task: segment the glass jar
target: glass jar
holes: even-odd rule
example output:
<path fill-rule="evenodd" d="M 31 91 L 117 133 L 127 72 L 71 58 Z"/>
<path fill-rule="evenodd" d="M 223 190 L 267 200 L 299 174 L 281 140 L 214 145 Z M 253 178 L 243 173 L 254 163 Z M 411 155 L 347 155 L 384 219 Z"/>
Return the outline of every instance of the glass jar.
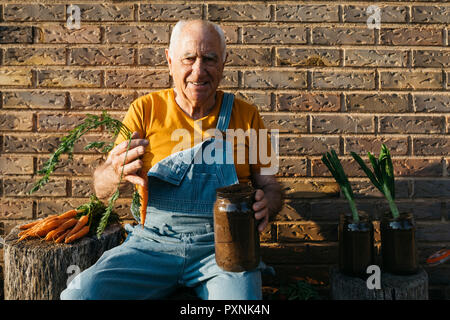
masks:
<path fill-rule="evenodd" d="M 416 229 L 414 218 L 411 213 L 401 213 L 397 219 L 393 219 L 391 212 L 386 212 L 382 217 L 380 225 L 381 241 L 381 247 L 383 263 L 383 271 L 394 274 L 403 275 L 408 275 L 417 273 L 418 269 L 417 250 L 415 233 Z"/>
<path fill-rule="evenodd" d="M 360 222 L 355 222 L 351 213 L 347 214 L 341 214 L 340 216 L 338 236 L 339 244 L 339 268 L 341 272 L 347 275 L 363 278 L 367 278 L 367 266 L 374 264 L 374 228 L 368 214 L 360 212 L 359 214 Z"/>
<path fill-rule="evenodd" d="M 254 216 L 253 206 L 255 190 L 247 184 L 236 184 L 231 186 L 216 189 L 216 199 L 214 207 L 215 258 L 219 267 L 226 271 L 239 272 L 251 270 L 257 267 L 260 261 L 260 251 L 259 234 L 257 228 L 257 221 Z"/>

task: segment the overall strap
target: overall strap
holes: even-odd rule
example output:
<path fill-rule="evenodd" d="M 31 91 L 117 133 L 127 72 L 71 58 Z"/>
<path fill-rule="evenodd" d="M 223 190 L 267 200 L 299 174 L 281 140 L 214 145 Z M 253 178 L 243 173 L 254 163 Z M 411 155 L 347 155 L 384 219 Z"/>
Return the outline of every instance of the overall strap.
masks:
<path fill-rule="evenodd" d="M 224 93 L 223 96 L 221 108 L 216 128 L 221 131 L 226 131 L 229 125 L 229 122 L 231 117 L 232 109 L 234 101 L 234 94 L 228 93 Z"/>

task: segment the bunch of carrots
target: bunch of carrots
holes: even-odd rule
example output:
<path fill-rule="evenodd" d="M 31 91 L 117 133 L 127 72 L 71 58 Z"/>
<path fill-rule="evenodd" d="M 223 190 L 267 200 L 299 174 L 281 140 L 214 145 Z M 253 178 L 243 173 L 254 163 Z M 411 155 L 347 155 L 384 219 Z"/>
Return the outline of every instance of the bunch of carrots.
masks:
<path fill-rule="evenodd" d="M 45 218 L 23 225 L 18 228 L 24 231 L 19 232 L 19 241 L 32 238 L 42 238 L 47 241 L 53 241 L 56 243 L 61 243 L 63 242 L 67 244 L 83 237 L 89 233 L 90 227 L 88 223 L 90 214 L 83 215 L 78 219 L 76 218 L 80 211 L 73 209 L 59 215 L 51 215 Z"/>

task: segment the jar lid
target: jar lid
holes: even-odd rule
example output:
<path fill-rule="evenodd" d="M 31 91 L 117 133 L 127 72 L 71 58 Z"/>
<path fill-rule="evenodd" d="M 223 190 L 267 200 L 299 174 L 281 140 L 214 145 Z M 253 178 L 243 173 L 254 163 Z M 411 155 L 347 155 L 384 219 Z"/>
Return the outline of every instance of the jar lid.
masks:
<path fill-rule="evenodd" d="M 243 196 L 249 196 L 253 194 L 254 193 L 254 189 L 247 183 L 240 183 L 238 184 L 234 184 L 229 186 L 218 188 L 216 189 L 216 193 L 218 197 L 223 197 L 225 198 L 234 197 L 238 195 Z"/>

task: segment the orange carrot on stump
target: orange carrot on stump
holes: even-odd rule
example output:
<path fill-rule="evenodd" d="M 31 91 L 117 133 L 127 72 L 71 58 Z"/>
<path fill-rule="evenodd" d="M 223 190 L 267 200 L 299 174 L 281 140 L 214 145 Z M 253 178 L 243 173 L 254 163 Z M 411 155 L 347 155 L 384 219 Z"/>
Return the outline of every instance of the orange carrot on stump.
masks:
<path fill-rule="evenodd" d="M 69 230 L 66 230 L 63 234 L 59 236 L 54 240 L 56 244 L 57 243 L 60 243 L 64 241 L 66 237 L 69 233 L 71 230 L 72 229 L 67 229 Z"/>
<path fill-rule="evenodd" d="M 45 240 L 50 241 L 48 240 L 53 240 L 64 232 L 68 229 L 72 227 L 77 224 L 78 220 L 74 218 L 69 218 L 71 219 L 68 219 L 63 223 L 55 229 L 51 231 L 46 235 Z"/>
<path fill-rule="evenodd" d="M 62 214 L 58 216 L 58 218 L 63 219 L 70 218 L 74 218 L 78 213 L 79 212 L 75 209 L 71 209 L 73 210 L 69 210 Z"/>
<path fill-rule="evenodd" d="M 76 225 L 71 230 L 67 236 L 69 237 L 70 236 L 76 233 L 80 230 L 88 223 L 89 219 L 89 215 L 83 215 L 78 221 Z"/>
<path fill-rule="evenodd" d="M 84 236 L 89 232 L 89 226 L 84 226 L 82 229 L 75 233 L 69 236 L 66 236 L 65 241 L 63 241 L 67 244 L 72 242 L 83 237 Z"/>

